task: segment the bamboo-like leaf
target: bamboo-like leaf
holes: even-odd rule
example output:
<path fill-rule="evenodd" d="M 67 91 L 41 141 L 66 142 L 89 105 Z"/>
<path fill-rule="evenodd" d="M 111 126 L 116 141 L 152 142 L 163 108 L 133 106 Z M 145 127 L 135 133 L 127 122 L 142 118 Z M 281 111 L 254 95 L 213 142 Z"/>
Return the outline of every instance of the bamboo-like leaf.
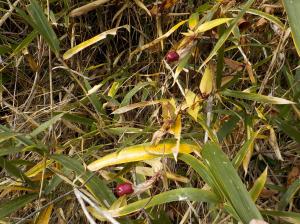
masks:
<path fill-rule="evenodd" d="M 264 215 L 279 218 L 289 223 L 298 224 L 300 223 L 300 214 L 295 212 L 278 211 L 274 210 L 263 210 L 260 212 Z"/>
<path fill-rule="evenodd" d="M 150 82 L 140 82 L 142 83 L 138 83 L 133 89 L 128 92 L 122 101 L 120 105 L 121 107 L 125 106 L 129 104 L 132 97 L 140 90 L 151 84 Z"/>
<path fill-rule="evenodd" d="M 300 21 L 299 17 L 300 5 L 300 1 L 296 0 L 284 0 L 282 1 L 288 16 L 288 20 L 292 31 L 292 35 L 294 42 L 295 46 L 299 56 L 300 56 Z"/>
<path fill-rule="evenodd" d="M 259 131 L 251 134 L 250 138 L 244 143 L 242 147 L 236 155 L 232 161 L 233 166 L 237 169 L 243 162 L 247 154 L 250 149 L 250 148 L 253 144 L 256 138 L 259 133 Z"/>
<path fill-rule="evenodd" d="M 63 59 L 66 60 L 70 58 L 74 55 L 86 48 L 104 39 L 109 35 L 116 35 L 118 30 L 122 28 L 124 28 L 128 30 L 129 32 L 130 27 L 129 25 L 126 25 L 122 26 L 108 30 L 92 38 L 81 43 L 70 49 L 63 54 Z"/>
<path fill-rule="evenodd" d="M 241 91 L 236 91 L 227 89 L 227 90 L 222 91 L 221 94 L 225 96 L 228 96 L 237 98 L 242 99 L 255 101 L 263 103 L 276 104 L 295 104 L 294 102 L 281 98 L 276 97 L 268 96 L 263 95 L 254 93 L 249 93 Z"/>
<path fill-rule="evenodd" d="M 255 182 L 253 186 L 249 192 L 253 201 L 255 202 L 258 198 L 260 194 L 263 189 L 267 179 L 267 172 L 268 174 L 267 169 L 268 171 L 267 167 L 264 171 Z"/>
<path fill-rule="evenodd" d="M 157 44 L 162 40 L 167 38 L 168 37 L 174 32 L 181 26 L 188 21 L 186 20 L 180 22 L 174 26 L 167 32 L 158 38 L 149 43 L 142 46 L 136 49 L 131 53 L 130 58 L 134 55 L 144 50 Z"/>
<path fill-rule="evenodd" d="M 217 203 L 219 201 L 212 192 L 195 188 L 183 188 L 179 189 L 171 190 L 148 198 L 142 199 L 127 205 L 119 208 L 115 210 L 111 210 L 107 211 L 114 217 L 124 216 L 143 209 L 151 208 L 151 207 L 172 202 L 177 201 L 193 201 L 213 203 Z M 103 220 L 103 217 L 94 209 L 90 207 L 89 210 L 93 216 L 94 216 L 98 219 Z"/>
<path fill-rule="evenodd" d="M 268 20 L 271 22 L 272 22 L 282 29 L 284 30 L 285 29 L 285 25 L 280 21 L 280 19 L 275 16 L 264 12 L 259 10 L 253 9 L 249 9 L 245 12 L 247 13 L 259 16 Z"/>
<path fill-rule="evenodd" d="M 211 66 L 207 66 L 204 73 L 200 83 L 200 85 L 199 87 L 202 94 L 207 96 L 212 92 L 213 86 L 213 82 L 214 74 L 213 70 Z"/>
<path fill-rule="evenodd" d="M 163 102 L 167 102 L 167 100 L 154 100 L 156 101 L 151 101 L 141 102 L 133 104 L 132 104 L 119 108 L 112 113 L 113 114 L 121 114 L 132 110 L 137 108 L 153 105 L 155 105 Z"/>
<path fill-rule="evenodd" d="M 188 21 L 189 27 L 189 29 L 193 30 L 197 25 L 199 22 L 199 13 L 195 12 L 197 13 L 193 13 L 190 17 Z"/>
<path fill-rule="evenodd" d="M 3 158 L 4 157 L 0 157 L 0 167 L 1 167 L 6 170 L 7 173 L 12 176 L 16 177 L 19 181 L 23 181 L 25 182 L 32 187 L 34 187 L 35 186 L 33 182 L 16 166 L 8 160 Z"/>
<path fill-rule="evenodd" d="M 290 185 L 286 191 L 282 196 L 279 202 L 278 207 L 279 210 L 284 210 L 289 203 L 293 200 L 293 198 L 298 191 L 299 191 L 300 187 L 300 179 L 297 179 Z"/>
<path fill-rule="evenodd" d="M 50 220 L 53 207 L 53 204 L 50 205 L 41 211 L 35 222 L 35 224 L 48 224 Z"/>
<path fill-rule="evenodd" d="M 27 194 L 11 200 L 10 200 L 4 203 L 4 202 L 1 203 L 0 208 L 0 219 L 1 219 L 7 216 L 21 208 L 28 204 L 38 197 L 38 194 Z"/>
<path fill-rule="evenodd" d="M 95 0 L 97 1 L 92 1 L 92 2 L 80 7 L 73 10 L 69 13 L 70 18 L 71 17 L 75 17 L 83 15 L 89 12 L 90 11 L 95 9 L 101 5 L 102 5 L 110 1 L 111 0 Z"/>
<path fill-rule="evenodd" d="M 35 137 L 39 134 L 44 131 L 57 122 L 64 116 L 64 113 L 60 113 L 60 114 L 54 116 L 49 120 L 40 125 L 28 135 L 31 137 Z"/>
<path fill-rule="evenodd" d="M 99 179 L 99 177 L 94 175 L 90 172 L 85 169 L 81 163 L 77 160 L 64 155 L 52 155 L 51 158 L 58 162 L 68 169 L 74 171 L 79 178 L 80 176 L 79 180 L 83 183 L 84 183 L 87 188 L 104 207 L 110 207 L 111 204 L 116 200 L 114 195 L 111 190 L 107 187 L 103 181 Z M 66 173 L 67 176 L 70 173 Z"/>
<path fill-rule="evenodd" d="M 43 10 L 39 4 L 36 0 L 30 0 L 31 4 L 28 7 L 28 12 L 30 15 L 33 23 L 31 24 L 47 42 L 54 53 L 57 55 L 59 54 L 59 41 L 55 33 L 44 14 Z"/>
<path fill-rule="evenodd" d="M 197 121 L 198 114 L 200 109 L 200 102 L 202 101 L 195 93 L 190 90 L 187 90 L 185 94 L 185 101 L 186 105 L 185 106 L 187 107 L 187 111 L 191 117 L 193 117 L 194 120 Z"/>
<path fill-rule="evenodd" d="M 203 158 L 205 163 L 212 174 L 215 182 L 224 195 L 227 200 L 232 206 L 236 212 L 243 223 L 249 223 L 253 219 L 264 220 L 251 198 L 245 186 L 242 182 L 234 168 L 224 152 L 220 149 L 218 145 L 213 143 L 207 143 L 204 147 L 202 151 Z"/>
<path fill-rule="evenodd" d="M 189 154 L 180 154 L 177 158 L 183 161 L 196 171 L 201 178 L 209 185 L 220 198 L 222 197 L 222 193 L 219 190 L 217 186 L 212 178 L 212 174 L 211 173 L 205 164 L 201 161 L 197 159 L 193 156 Z"/>
<path fill-rule="evenodd" d="M 220 25 L 228 22 L 232 20 L 234 18 L 220 18 L 210 21 L 206 22 L 202 24 L 197 28 L 195 32 L 198 34 L 201 33 L 205 32 L 214 28 L 215 27 L 216 27 Z"/>
<path fill-rule="evenodd" d="M 11 56 L 14 56 L 21 52 L 24 48 L 28 47 L 29 44 L 36 38 L 38 34 L 37 30 L 33 30 L 30 34 L 27 35 L 25 39 L 21 41 L 21 42 L 14 50 Z"/>
<path fill-rule="evenodd" d="M 231 21 L 230 25 L 219 39 L 215 46 L 207 58 L 202 64 L 199 68 L 198 71 L 199 71 L 215 56 L 220 48 L 221 48 L 228 38 L 233 30 L 237 25 L 239 21 L 252 4 L 253 4 L 254 0 L 248 0 L 246 4 L 244 5 L 242 9 L 235 18 Z"/>
<path fill-rule="evenodd" d="M 172 149 L 176 146 L 176 142 L 165 142 L 154 146 L 149 143 L 142 144 L 128 147 L 120 151 L 109 154 L 89 164 L 88 167 L 89 170 L 94 171 L 101 169 L 108 166 L 120 164 L 124 163 L 140 161 L 152 159 L 157 157 L 161 157 L 165 155 L 172 154 Z M 199 149 L 197 145 L 186 143 L 180 143 L 178 152 L 187 154 Z"/>

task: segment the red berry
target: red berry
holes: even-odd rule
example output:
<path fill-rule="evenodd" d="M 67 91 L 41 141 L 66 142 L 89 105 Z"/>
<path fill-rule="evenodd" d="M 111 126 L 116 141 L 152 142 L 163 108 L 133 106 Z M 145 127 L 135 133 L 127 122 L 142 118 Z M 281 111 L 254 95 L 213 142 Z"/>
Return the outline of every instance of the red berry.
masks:
<path fill-rule="evenodd" d="M 166 59 L 168 63 L 174 62 L 179 60 L 179 56 L 177 52 L 175 51 L 169 51 L 166 56 Z"/>
<path fill-rule="evenodd" d="M 133 188 L 131 183 L 121 183 L 123 184 L 118 184 L 115 189 L 116 194 L 120 197 L 121 196 L 130 194 L 134 192 Z"/>

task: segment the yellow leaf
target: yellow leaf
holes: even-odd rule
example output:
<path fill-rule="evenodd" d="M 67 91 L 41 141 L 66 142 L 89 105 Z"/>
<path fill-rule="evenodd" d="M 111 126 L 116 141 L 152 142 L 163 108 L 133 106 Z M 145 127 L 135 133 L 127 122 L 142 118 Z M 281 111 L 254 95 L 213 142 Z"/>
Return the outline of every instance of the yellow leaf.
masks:
<path fill-rule="evenodd" d="M 212 92 L 213 86 L 213 76 L 214 76 L 212 67 L 208 65 L 206 68 L 200 83 L 200 90 L 203 95 L 208 95 Z"/>
<path fill-rule="evenodd" d="M 53 207 L 53 204 L 50 205 L 40 212 L 39 217 L 38 215 L 36 222 L 34 223 L 39 224 L 48 224 L 50 220 Z"/>
<path fill-rule="evenodd" d="M 47 168 L 52 162 L 53 164 L 53 160 L 47 160 L 46 163 L 43 161 L 40 162 L 26 172 L 25 175 L 28 177 L 33 177 L 37 175 L 38 174 L 43 171 L 43 169 Z"/>
<path fill-rule="evenodd" d="M 155 146 L 151 145 L 151 143 L 147 143 L 133 146 L 125 148 L 123 150 L 109 154 L 95 161 L 88 165 L 88 170 L 95 171 L 101 169 L 108 166 L 121 164 L 125 163 L 132 162 L 147 160 L 162 156 L 172 154 L 172 148 L 176 146 L 176 143 L 172 142 L 164 142 L 166 143 L 161 143 Z M 181 143 L 179 147 L 179 152 L 187 154 L 195 150 L 199 150 L 199 147 L 197 145 L 186 143 Z"/>
<path fill-rule="evenodd" d="M 199 13 L 193 13 L 190 17 L 188 22 L 189 24 L 189 28 L 192 30 L 196 27 L 199 21 Z"/>
<path fill-rule="evenodd" d="M 86 48 L 104 39 L 109 35 L 116 35 L 117 31 L 122 28 L 124 28 L 128 30 L 129 32 L 129 25 L 125 25 L 109 30 L 108 30 L 90 39 L 85 41 L 70 49 L 63 54 L 63 59 L 65 60 L 70 58 L 74 55 Z"/>
<path fill-rule="evenodd" d="M 75 9 L 70 12 L 69 15 L 70 17 L 74 17 L 82 15 L 88 13 L 90 11 L 95 9 L 101 5 L 106 3 L 107 2 L 111 1 L 109 0 L 96 0 L 98 1 L 94 1 L 85 5 Z"/>
<path fill-rule="evenodd" d="M 176 119 L 175 122 L 174 126 L 170 129 L 170 133 L 172 133 L 177 141 L 176 142 L 176 146 L 172 148 L 172 151 L 175 159 L 177 162 L 177 158 L 179 151 L 180 144 L 181 132 L 182 127 L 181 122 L 181 114 L 178 114 Z"/>
<path fill-rule="evenodd" d="M 187 111 L 191 117 L 192 116 L 197 122 L 198 113 L 200 109 L 200 104 L 201 100 L 200 99 L 195 93 L 190 90 L 187 90 L 186 93 L 185 98 L 186 102 Z"/>
<path fill-rule="evenodd" d="M 198 33 L 196 34 L 202 33 L 211 29 L 222 24 L 229 22 L 229 21 L 233 19 L 231 18 L 218 18 L 220 19 L 216 19 L 211 21 L 206 22 L 202 24 L 197 28 L 195 32 Z"/>
<path fill-rule="evenodd" d="M 149 43 L 137 48 L 138 49 L 136 49 L 131 53 L 130 58 L 134 55 L 141 51 L 142 51 L 157 44 L 162 40 L 168 37 L 187 21 L 188 20 L 185 20 L 180 22 L 174 26 L 167 32 L 163 35 Z"/>
<path fill-rule="evenodd" d="M 247 172 L 250 161 L 251 158 L 253 153 L 254 145 L 252 142 L 249 146 L 249 148 L 245 157 L 242 164 L 243 164 L 243 168 L 246 175 L 247 173 Z"/>

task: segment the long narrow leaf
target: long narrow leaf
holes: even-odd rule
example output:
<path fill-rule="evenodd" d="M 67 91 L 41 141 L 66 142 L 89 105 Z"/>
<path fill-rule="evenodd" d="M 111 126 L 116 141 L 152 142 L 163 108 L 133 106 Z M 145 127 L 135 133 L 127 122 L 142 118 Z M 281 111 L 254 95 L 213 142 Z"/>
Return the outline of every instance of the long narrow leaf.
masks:
<path fill-rule="evenodd" d="M 242 182 L 233 166 L 232 166 L 231 162 L 227 157 L 225 153 L 221 150 L 217 144 L 211 143 L 207 143 L 204 147 L 202 152 L 205 163 L 209 169 L 215 181 L 224 195 L 228 201 L 232 206 L 236 212 L 243 223 L 249 223 L 253 219 L 264 220 L 251 198 L 245 186 Z"/>

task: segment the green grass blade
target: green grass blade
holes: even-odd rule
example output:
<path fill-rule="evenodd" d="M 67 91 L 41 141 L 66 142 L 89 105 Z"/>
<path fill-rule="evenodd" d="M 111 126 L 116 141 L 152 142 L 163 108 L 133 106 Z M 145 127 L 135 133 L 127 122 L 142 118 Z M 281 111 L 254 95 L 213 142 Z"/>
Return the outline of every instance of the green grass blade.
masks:
<path fill-rule="evenodd" d="M 275 121 L 276 123 L 283 132 L 292 138 L 299 143 L 300 143 L 300 132 L 296 127 L 291 125 L 285 121 L 280 119 L 276 119 Z"/>
<path fill-rule="evenodd" d="M 180 188 L 182 189 L 169 190 L 171 191 L 164 192 L 149 198 L 143 199 L 140 200 L 127 205 L 115 210 L 110 211 L 110 212 L 114 217 L 118 217 L 127 215 L 140 210 L 150 208 L 155 206 L 172 202 L 177 201 L 193 201 L 213 203 L 217 203 L 219 201 L 218 200 L 212 192 L 195 188 Z M 92 209 L 91 208 L 92 214 L 93 214 L 97 216 L 96 212 Z"/>
<path fill-rule="evenodd" d="M 278 217 L 285 221 L 289 223 L 298 224 L 300 223 L 300 214 L 295 212 L 278 211 L 274 210 L 262 210 L 261 213 L 265 216 Z"/>
<path fill-rule="evenodd" d="M 263 103 L 276 104 L 295 104 L 294 102 L 281 98 L 269 96 L 261 95 L 262 94 L 251 93 L 240 91 L 230 90 L 228 89 L 221 92 L 220 92 L 222 95 L 237 98 L 242 99 L 255 101 Z"/>
<path fill-rule="evenodd" d="M 2 202 L 0 206 L 0 219 L 1 219 L 7 216 L 21 208 L 31 202 L 38 197 L 38 194 L 28 194 L 22 196 L 6 202 Z"/>
<path fill-rule="evenodd" d="M 59 54 L 59 41 L 55 33 L 44 14 L 43 10 L 36 0 L 30 0 L 31 4 L 27 7 L 28 12 L 30 15 L 34 25 L 34 27 L 39 33 L 46 41 L 49 45 L 53 52 L 57 55 Z"/>
<path fill-rule="evenodd" d="M 39 134 L 46 130 L 51 126 L 60 120 L 64 115 L 64 113 L 61 113 L 53 117 L 49 120 L 45 122 L 44 123 L 39 125 L 39 127 L 38 127 L 30 133 L 30 135 L 31 137 L 35 137 Z"/>
<path fill-rule="evenodd" d="M 15 177 L 20 180 L 25 182 L 32 187 L 34 187 L 34 183 L 16 166 L 6 159 L 2 157 L 0 157 L 0 167 L 1 167 L 6 170 L 6 172 L 10 175 Z"/>
<path fill-rule="evenodd" d="M 246 156 L 250 146 L 253 144 L 259 132 L 254 132 L 250 137 L 243 145 L 242 147 L 236 155 L 232 161 L 233 166 L 237 169 L 238 169 L 240 165 L 241 165 L 243 161 Z"/>
<path fill-rule="evenodd" d="M 299 191 L 300 187 L 300 179 L 297 179 L 290 185 L 286 191 L 282 196 L 279 202 L 278 207 L 279 210 L 284 210 L 289 203 L 290 203 L 297 192 Z"/>
<path fill-rule="evenodd" d="M 236 125 L 240 119 L 238 116 L 233 115 L 228 121 L 224 123 L 222 127 L 221 127 L 217 133 L 218 138 L 220 142 L 229 134 L 233 131 L 236 126 Z"/>
<path fill-rule="evenodd" d="M 227 200 L 232 206 L 240 218 L 243 223 L 249 223 L 253 219 L 263 220 L 261 215 L 256 206 L 252 200 L 245 186 L 242 182 L 236 171 L 232 165 L 231 161 L 227 157 L 225 153 L 221 150 L 217 144 L 211 143 L 207 143 L 204 147 L 202 152 L 205 163 L 212 174 L 213 177 L 219 188 L 223 193 Z"/>
<path fill-rule="evenodd" d="M 87 184 L 85 184 L 88 189 L 97 199 L 100 202 L 105 206 L 107 206 L 107 207 L 113 203 L 116 199 L 114 195 L 110 189 L 106 186 L 104 182 L 91 172 L 90 171 L 86 171 L 82 164 L 77 160 L 73 158 L 68 157 L 64 155 L 52 155 L 51 158 L 58 162 L 68 169 L 75 171 L 76 175 L 81 177 L 86 183 Z"/>
<path fill-rule="evenodd" d="M 146 82 L 141 82 L 143 83 L 138 83 L 133 89 L 128 92 L 122 101 L 120 105 L 120 107 L 127 106 L 130 102 L 131 98 L 140 90 L 151 84 L 152 83 Z"/>
<path fill-rule="evenodd" d="M 224 33 L 219 39 L 218 41 L 209 55 L 203 63 L 198 70 L 198 71 L 202 69 L 204 66 L 206 64 L 216 55 L 220 48 L 221 48 L 228 38 L 233 30 L 237 25 L 240 20 L 252 4 L 253 4 L 254 0 L 248 0 L 236 17 L 230 22 L 230 26 L 228 27 Z"/>
<path fill-rule="evenodd" d="M 294 42 L 298 55 L 300 56 L 300 18 L 299 14 L 300 10 L 300 1 L 298 0 L 283 0 L 282 2 L 287 13 L 288 19 L 292 32 L 292 34 Z"/>
<path fill-rule="evenodd" d="M 218 188 L 215 184 L 213 179 L 210 177 L 212 176 L 210 172 L 206 166 L 205 167 L 204 163 L 197 159 L 193 156 L 188 154 L 179 154 L 178 159 L 183 161 L 197 172 L 197 173 L 220 197 L 222 196 L 221 192 L 219 192 Z"/>

